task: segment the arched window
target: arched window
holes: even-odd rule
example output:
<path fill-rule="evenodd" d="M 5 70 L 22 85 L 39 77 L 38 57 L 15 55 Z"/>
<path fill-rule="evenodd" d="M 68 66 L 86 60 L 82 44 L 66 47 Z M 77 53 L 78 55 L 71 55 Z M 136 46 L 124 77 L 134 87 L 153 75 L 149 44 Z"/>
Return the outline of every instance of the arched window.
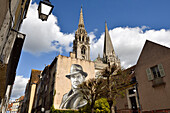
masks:
<path fill-rule="evenodd" d="M 89 37 L 87 37 L 86 40 L 87 44 L 89 41 Z"/>
<path fill-rule="evenodd" d="M 85 59 L 85 56 L 82 56 L 82 59 Z"/>
<path fill-rule="evenodd" d="M 84 37 L 83 35 L 82 40 L 84 43 Z"/>
<path fill-rule="evenodd" d="M 81 54 L 85 54 L 86 50 L 86 47 L 84 45 L 81 49 Z"/>
<path fill-rule="evenodd" d="M 81 41 L 81 36 L 79 36 L 79 41 Z"/>

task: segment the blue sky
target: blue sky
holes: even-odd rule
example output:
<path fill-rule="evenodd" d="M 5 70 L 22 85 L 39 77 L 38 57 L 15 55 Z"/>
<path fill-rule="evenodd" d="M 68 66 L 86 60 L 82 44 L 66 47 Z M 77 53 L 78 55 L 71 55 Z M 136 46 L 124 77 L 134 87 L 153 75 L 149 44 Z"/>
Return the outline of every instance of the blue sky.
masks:
<path fill-rule="evenodd" d="M 22 85 L 23 89 L 19 91 L 18 87 L 22 84 L 15 82 L 14 87 L 12 98 L 16 98 L 20 95 L 23 95 L 24 90 L 26 82 L 30 76 L 32 69 L 44 70 L 45 65 L 49 65 L 58 54 L 69 56 L 69 52 L 72 51 L 72 42 L 74 38 L 74 34 L 78 27 L 79 17 L 81 4 L 83 8 L 83 15 L 86 29 L 91 40 L 91 60 L 94 60 L 97 56 L 99 52 L 102 57 L 103 45 L 103 41 L 105 26 L 105 21 L 107 21 L 109 32 L 111 36 L 113 45 L 116 53 L 119 57 L 121 61 L 122 67 L 126 68 L 135 64 L 145 41 L 147 39 L 166 46 L 170 48 L 170 10 L 169 3 L 170 5 L 170 0 L 59 0 L 50 0 L 54 7 L 54 8 L 47 22 L 44 22 L 38 19 L 37 5 L 39 2 L 39 0 L 33 0 L 31 4 L 28 12 L 27 17 L 23 22 L 21 29 L 22 33 L 26 34 L 26 38 L 23 49 L 18 66 L 17 70 L 17 74 L 16 81 L 25 81 Z M 14 92 L 18 92 L 17 94 Z"/>

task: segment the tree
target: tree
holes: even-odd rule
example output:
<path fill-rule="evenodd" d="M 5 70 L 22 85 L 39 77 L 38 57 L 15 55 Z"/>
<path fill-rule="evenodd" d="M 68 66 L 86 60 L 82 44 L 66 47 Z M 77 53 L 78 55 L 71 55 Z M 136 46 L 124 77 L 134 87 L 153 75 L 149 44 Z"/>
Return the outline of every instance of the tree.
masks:
<path fill-rule="evenodd" d="M 116 99 L 118 97 L 123 94 L 124 90 L 125 90 L 127 85 L 129 85 L 131 79 L 130 78 L 129 74 L 126 74 L 128 73 L 122 71 L 120 68 L 115 65 L 110 65 L 109 63 L 108 67 L 106 67 L 102 72 L 101 70 L 101 74 L 100 77 L 104 79 L 104 84 L 103 88 L 105 89 L 103 93 L 102 91 L 101 97 L 103 97 L 107 98 L 107 102 L 109 103 L 110 108 L 110 112 L 112 113 L 112 109 L 111 109 L 113 105 L 113 103 Z"/>
<path fill-rule="evenodd" d="M 118 97 L 124 93 L 124 91 L 126 88 L 130 83 L 131 77 L 124 71 L 123 71 L 115 65 L 107 65 L 109 66 L 105 68 L 100 72 L 100 76 L 97 78 L 90 79 L 87 81 L 83 82 L 80 86 L 81 91 L 83 94 L 85 99 L 89 102 L 91 110 L 91 113 L 94 113 L 94 109 L 95 101 L 100 98 L 106 98 L 108 103 L 109 103 L 110 111 L 112 113 L 112 109 L 113 103 L 116 99 Z"/>
<path fill-rule="evenodd" d="M 101 93 L 104 91 L 102 87 L 103 87 L 103 80 L 102 78 L 98 78 L 98 79 L 93 78 L 91 79 L 90 79 L 84 82 L 79 86 L 81 90 L 82 94 L 83 92 L 84 97 L 88 102 L 88 104 L 90 104 L 91 113 L 94 113 L 94 109 L 95 101 L 99 98 Z"/>

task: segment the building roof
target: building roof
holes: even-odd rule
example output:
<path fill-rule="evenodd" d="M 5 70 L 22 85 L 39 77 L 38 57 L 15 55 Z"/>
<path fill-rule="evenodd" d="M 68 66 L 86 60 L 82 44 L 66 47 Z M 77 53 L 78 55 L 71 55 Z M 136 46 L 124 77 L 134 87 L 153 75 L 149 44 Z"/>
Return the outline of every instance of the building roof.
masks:
<path fill-rule="evenodd" d="M 19 99 L 19 101 L 22 101 L 24 98 L 24 96 L 21 96 Z"/>
<path fill-rule="evenodd" d="M 78 26 L 80 26 L 84 27 L 84 22 L 83 17 L 82 6 L 81 7 L 80 15 L 79 22 Z"/>
<path fill-rule="evenodd" d="M 98 56 L 94 61 L 96 63 L 103 63 L 103 59 L 99 56 L 101 55 L 99 53 Z"/>
<path fill-rule="evenodd" d="M 111 39 L 109 33 L 107 26 L 107 24 L 105 21 L 105 32 L 104 45 L 103 55 L 108 56 L 106 55 L 111 55 L 109 54 L 114 52 L 114 51 Z"/>
<path fill-rule="evenodd" d="M 39 79 L 40 79 L 38 75 L 40 75 L 41 71 L 39 70 L 32 69 L 31 76 L 31 83 L 36 83 L 34 84 L 38 83 Z"/>
<path fill-rule="evenodd" d="M 144 58 L 145 59 L 151 58 L 152 59 L 156 57 L 160 54 L 164 55 L 162 54 L 166 55 L 166 52 L 170 52 L 170 48 L 167 47 L 151 41 L 147 40 L 146 41 L 141 52 L 136 65 L 138 64 L 140 60 Z"/>

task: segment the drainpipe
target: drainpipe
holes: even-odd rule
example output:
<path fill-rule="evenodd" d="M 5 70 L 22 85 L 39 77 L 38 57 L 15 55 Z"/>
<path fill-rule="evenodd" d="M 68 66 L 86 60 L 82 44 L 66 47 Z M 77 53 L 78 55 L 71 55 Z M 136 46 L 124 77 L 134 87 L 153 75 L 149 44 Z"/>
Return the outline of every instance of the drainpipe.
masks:
<path fill-rule="evenodd" d="M 137 98 L 139 106 L 140 113 L 142 113 L 141 104 L 140 103 L 138 90 L 138 82 L 136 80 L 136 85 L 135 85 L 137 96 Z"/>

